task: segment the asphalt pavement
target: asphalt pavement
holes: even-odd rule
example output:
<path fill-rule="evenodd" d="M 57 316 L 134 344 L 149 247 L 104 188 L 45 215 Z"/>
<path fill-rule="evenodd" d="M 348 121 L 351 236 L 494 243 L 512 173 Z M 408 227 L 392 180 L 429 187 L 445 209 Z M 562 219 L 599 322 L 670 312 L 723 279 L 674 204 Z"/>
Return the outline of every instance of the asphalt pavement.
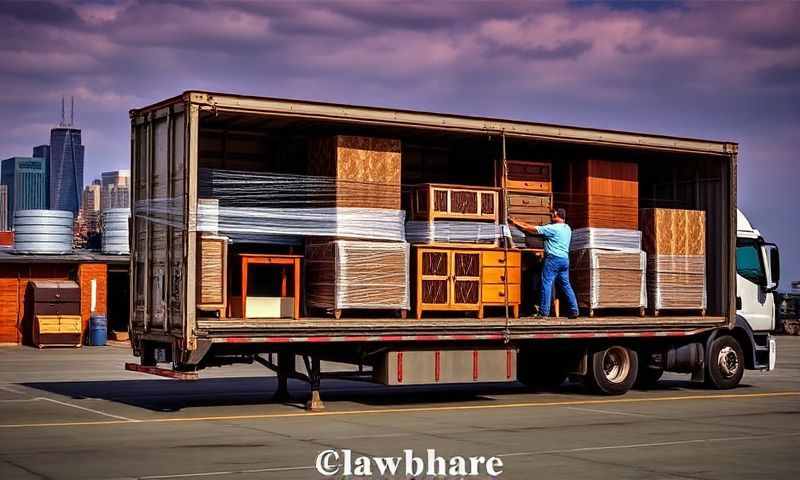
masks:
<path fill-rule="evenodd" d="M 122 478 L 157 479 L 268 479 L 321 478 L 314 465 L 320 451 L 350 449 L 355 455 L 400 456 L 406 448 L 421 456 L 430 448 L 441 456 L 498 456 L 502 461 L 503 479 L 587 478 L 797 479 L 800 468 L 800 337 L 778 337 L 778 369 L 769 373 L 747 371 L 740 388 L 722 392 L 690 386 L 687 376 L 669 374 L 657 389 L 631 392 L 621 397 L 600 397 L 588 394 L 578 384 L 567 384 L 555 393 L 532 392 L 519 384 L 505 384 L 420 387 L 389 387 L 338 380 L 323 380 L 322 393 L 326 411 L 311 414 L 301 409 L 309 389 L 299 381 L 290 382 L 292 400 L 286 404 L 270 400 L 277 383 L 267 370 L 257 364 L 203 370 L 200 380 L 185 383 L 121 370 L 124 363 L 133 359 L 125 346 L 38 350 L 25 347 L 0 347 L 0 479 L 99 479 Z"/>

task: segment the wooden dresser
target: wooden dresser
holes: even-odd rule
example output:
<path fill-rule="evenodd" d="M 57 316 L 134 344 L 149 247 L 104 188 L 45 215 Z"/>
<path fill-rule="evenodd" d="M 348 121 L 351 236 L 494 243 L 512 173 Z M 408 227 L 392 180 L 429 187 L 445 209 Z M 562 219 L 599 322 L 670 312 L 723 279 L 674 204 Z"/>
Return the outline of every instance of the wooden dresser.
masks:
<path fill-rule="evenodd" d="M 513 317 L 519 317 L 521 266 L 521 253 L 516 251 L 505 252 L 501 249 L 461 249 L 448 246 L 415 246 L 416 304 L 416 315 L 419 320 L 425 311 L 450 311 L 477 312 L 478 318 L 483 318 L 485 307 L 498 307 L 506 305 L 506 297 Z"/>
<path fill-rule="evenodd" d="M 553 206 L 552 181 L 552 165 L 548 162 L 538 162 L 515 160 L 507 160 L 506 177 L 502 179 L 502 184 L 506 186 L 507 198 L 505 208 L 507 217 L 535 225 L 542 225 L 550 223 Z M 526 241 L 530 246 L 541 248 L 541 237 L 526 235 Z"/>

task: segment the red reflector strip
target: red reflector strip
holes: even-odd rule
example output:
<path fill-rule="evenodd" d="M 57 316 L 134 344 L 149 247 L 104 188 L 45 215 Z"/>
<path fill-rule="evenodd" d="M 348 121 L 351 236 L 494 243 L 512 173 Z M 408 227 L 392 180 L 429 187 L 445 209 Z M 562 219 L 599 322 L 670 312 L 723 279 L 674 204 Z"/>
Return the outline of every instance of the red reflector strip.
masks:
<path fill-rule="evenodd" d="M 510 350 L 506 350 L 506 364 L 507 370 L 506 375 L 507 379 L 511 379 L 512 377 L 512 351 Z"/>
<path fill-rule="evenodd" d="M 398 383 L 402 383 L 403 381 L 403 352 L 397 352 L 397 379 Z"/>
<path fill-rule="evenodd" d="M 440 377 L 441 357 L 441 352 L 436 350 L 435 355 L 435 381 L 438 382 L 440 381 Z"/>
<path fill-rule="evenodd" d="M 479 353 L 476 349 L 473 352 L 473 380 L 477 381 L 479 377 L 479 368 L 478 364 L 479 358 Z"/>

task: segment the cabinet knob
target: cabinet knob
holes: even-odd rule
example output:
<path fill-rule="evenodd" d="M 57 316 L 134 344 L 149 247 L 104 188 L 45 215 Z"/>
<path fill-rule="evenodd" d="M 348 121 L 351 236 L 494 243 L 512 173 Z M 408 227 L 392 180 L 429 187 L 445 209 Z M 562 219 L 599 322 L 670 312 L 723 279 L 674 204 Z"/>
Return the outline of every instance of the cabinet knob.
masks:
<path fill-rule="evenodd" d="M 500 290 L 499 295 L 500 297 L 504 297 L 505 296 L 505 292 L 501 291 Z"/>
<path fill-rule="evenodd" d="M 500 277 L 500 281 L 502 282 L 506 282 L 504 281 L 506 280 L 504 275 L 501 275 Z"/>

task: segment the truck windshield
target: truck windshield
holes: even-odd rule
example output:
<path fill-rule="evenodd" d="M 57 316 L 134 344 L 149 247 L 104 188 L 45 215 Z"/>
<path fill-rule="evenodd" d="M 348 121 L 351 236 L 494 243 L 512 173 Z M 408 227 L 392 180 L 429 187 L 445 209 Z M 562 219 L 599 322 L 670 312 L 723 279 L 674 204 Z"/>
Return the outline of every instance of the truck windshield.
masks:
<path fill-rule="evenodd" d="M 759 246 L 754 239 L 738 238 L 737 243 L 736 255 L 737 273 L 743 277 L 759 285 L 766 285 L 766 277 Z"/>

